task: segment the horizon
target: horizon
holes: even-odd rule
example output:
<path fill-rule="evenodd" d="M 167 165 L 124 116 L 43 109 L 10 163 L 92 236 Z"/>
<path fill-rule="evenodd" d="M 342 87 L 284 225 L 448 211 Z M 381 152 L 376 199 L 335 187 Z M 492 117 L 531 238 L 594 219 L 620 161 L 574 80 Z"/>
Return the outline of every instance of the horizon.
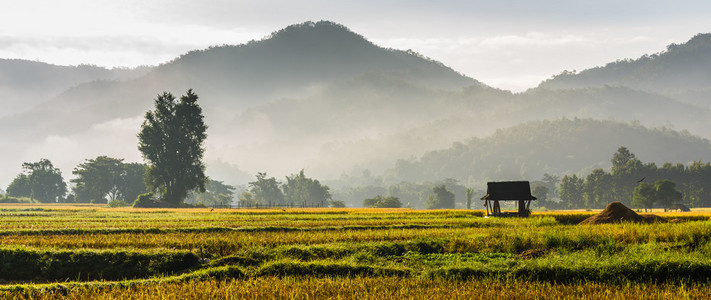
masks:
<path fill-rule="evenodd" d="M 160 65 L 190 51 L 204 49 L 212 46 L 244 44 L 251 40 L 259 40 L 280 29 L 308 21 L 328 20 L 343 25 L 381 47 L 414 51 L 442 63 L 463 74 L 493 87 L 518 92 L 524 91 L 561 72 L 592 68 L 622 59 L 631 59 L 664 51 L 669 44 L 686 42 L 697 34 L 710 32 L 711 20 L 706 17 L 711 10 L 711 4 L 700 1 L 687 1 L 673 4 L 638 1 L 622 3 L 607 1 L 584 5 L 551 1 L 532 3 L 513 1 L 490 3 L 483 1 L 451 1 L 444 4 L 415 3 L 399 1 L 376 5 L 372 2 L 336 3 L 315 0 L 304 3 L 273 1 L 250 3 L 215 1 L 199 4 L 177 1 L 153 1 L 149 3 L 115 3 L 108 1 L 75 0 L 59 3 L 48 1 L 27 1 L 12 4 L 0 14 L 0 47 L 0 58 L 37 61 L 58 65 L 93 65 L 108 68 L 128 68 Z"/>

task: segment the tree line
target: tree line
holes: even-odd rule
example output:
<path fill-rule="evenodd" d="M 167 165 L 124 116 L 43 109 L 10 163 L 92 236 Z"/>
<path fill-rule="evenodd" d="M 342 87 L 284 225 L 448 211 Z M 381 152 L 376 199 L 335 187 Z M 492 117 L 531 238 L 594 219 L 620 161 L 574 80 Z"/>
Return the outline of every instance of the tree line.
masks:
<path fill-rule="evenodd" d="M 320 183 L 318 180 L 306 177 L 303 168 L 299 173 L 286 176 L 286 183 L 279 182 L 275 177 L 267 177 L 267 173 L 258 172 L 255 181 L 249 182 L 247 190 L 240 195 L 239 202 L 240 206 L 248 206 L 263 205 L 274 206 L 297 205 L 345 207 L 345 203 L 342 201 L 333 200 L 328 186 Z"/>
<path fill-rule="evenodd" d="M 539 206 L 551 209 L 577 209 L 584 208 L 595 209 L 604 208 L 609 202 L 618 201 L 629 206 L 645 209 L 655 207 L 667 208 L 676 203 L 688 205 L 692 207 L 711 207 L 711 163 L 703 163 L 699 161 L 695 161 L 687 165 L 680 163 L 675 164 L 667 162 L 660 167 L 653 163 L 644 163 L 625 147 L 620 147 L 611 159 L 612 167 L 610 172 L 600 169 L 595 169 L 585 177 L 579 177 L 575 175 L 564 175 L 560 180 L 557 190 L 560 201 L 550 200 L 551 189 L 544 184 L 540 184 L 535 187 L 533 193 L 539 200 Z"/>

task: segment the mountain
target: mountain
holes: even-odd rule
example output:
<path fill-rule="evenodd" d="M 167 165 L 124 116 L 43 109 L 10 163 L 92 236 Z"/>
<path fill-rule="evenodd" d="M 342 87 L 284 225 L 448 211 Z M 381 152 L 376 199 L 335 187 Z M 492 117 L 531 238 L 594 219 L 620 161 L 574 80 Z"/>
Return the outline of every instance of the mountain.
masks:
<path fill-rule="evenodd" d="M 587 119 L 560 119 L 553 121 L 534 121 L 499 130 L 486 138 L 476 138 L 460 143 L 456 143 L 449 148 L 429 152 L 416 159 L 400 160 L 386 172 L 385 181 L 393 183 L 404 181 L 435 181 L 444 178 L 453 178 L 465 183 L 481 183 L 490 180 L 533 180 L 542 178 L 544 173 L 555 174 L 572 174 L 589 171 L 594 168 L 609 168 L 611 157 L 620 146 L 625 146 L 644 162 L 653 162 L 661 166 L 664 162 L 687 163 L 698 160 L 707 161 L 711 160 L 711 146 L 709 140 L 666 128 L 649 129 L 636 123 L 625 123 Z"/>
<path fill-rule="evenodd" d="M 136 136 L 146 111 L 150 109 L 157 94 L 167 90 L 178 96 L 191 87 L 198 94 L 208 128 L 206 147 L 208 175 L 231 184 L 248 182 L 252 173 L 265 172 L 278 177 L 305 169 L 312 176 L 325 179 L 336 178 L 343 174 L 371 173 L 378 176 L 390 168 L 389 178 L 416 179 L 431 176 L 454 177 L 473 172 L 464 159 L 450 168 L 426 163 L 408 175 L 401 167 L 413 164 L 456 143 L 484 138 L 506 128 L 523 123 L 576 118 L 637 122 L 638 127 L 671 128 L 710 138 L 711 111 L 658 92 L 623 86 L 606 85 L 560 88 L 541 87 L 517 94 L 493 88 L 414 52 L 381 48 L 339 24 L 323 21 L 289 26 L 262 39 L 241 45 L 227 45 L 189 52 L 138 77 L 112 78 L 79 83 L 25 111 L 0 117 L 0 171 L 0 183 L 10 181 L 20 170 L 21 163 L 47 157 L 67 173 L 84 159 L 105 155 L 139 161 Z M 540 165 L 534 160 L 529 163 L 534 169 L 573 171 L 601 162 L 599 158 L 566 167 L 549 162 Z M 485 157 L 472 152 L 470 159 L 493 161 L 505 160 L 506 151 L 500 149 Z M 594 140 L 596 127 L 580 131 L 579 141 Z M 527 146 L 519 144 L 520 161 L 539 158 L 525 155 Z M 607 157 L 613 150 L 589 147 Z M 519 165 L 516 173 L 505 171 L 501 176 L 522 173 Z M 523 175 L 538 175 L 533 170 Z"/>
<path fill-rule="evenodd" d="M 397 83 L 434 93 L 460 90 L 465 87 L 486 87 L 482 83 L 461 74 L 442 64 L 411 51 L 380 48 L 343 26 L 330 22 L 322 21 L 292 25 L 261 40 L 239 45 L 227 45 L 189 52 L 168 63 L 156 67 L 142 77 L 99 80 L 76 85 L 29 110 L 0 118 L 0 133 L 4 138 L 0 143 L 0 148 L 7 156 L 1 167 L 19 166 L 22 161 L 36 160 L 38 156 L 72 156 L 64 166 L 72 167 L 83 159 L 106 154 L 138 161 L 135 136 L 144 113 L 151 108 L 156 95 L 164 91 L 180 94 L 192 87 L 198 96 L 209 126 L 208 156 L 215 152 L 213 159 L 224 158 L 227 163 L 235 163 L 233 156 L 260 155 L 247 150 L 264 148 L 265 138 L 270 145 L 283 144 L 264 165 L 273 164 L 272 160 L 299 146 L 284 147 L 284 134 L 274 137 L 268 135 L 271 121 L 278 122 L 279 115 L 258 115 L 261 106 L 283 108 L 278 104 L 308 98 L 329 98 L 334 104 L 316 116 L 304 115 L 300 120 L 310 122 L 324 116 L 335 116 L 344 111 L 335 104 L 339 99 L 353 99 L 353 110 L 363 101 L 396 101 L 379 93 L 390 88 L 385 83 Z M 372 78 L 368 83 L 352 87 L 346 85 L 364 78 Z M 318 151 L 324 141 L 318 138 L 308 151 Z M 328 130 L 333 124 L 322 122 L 315 131 Z M 303 161 L 289 163 L 295 168 L 303 167 Z M 290 127 L 305 128 L 299 122 Z M 357 129 L 363 132 L 371 129 Z"/>
<path fill-rule="evenodd" d="M 711 33 L 697 35 L 684 44 L 670 44 L 665 51 L 651 55 L 646 55 L 634 60 L 619 60 L 606 65 L 577 72 L 566 71 L 552 78 L 541 83 L 538 88 L 551 89 L 567 89 L 611 86 L 623 86 L 635 89 L 657 93 L 700 106 L 711 108 L 711 44 Z"/>
<path fill-rule="evenodd" d="M 4 95 L 0 100 L 0 117 L 13 113 L 18 113 L 28 110 L 43 101 L 48 100 L 72 87 L 84 83 L 100 80 L 124 80 L 145 75 L 152 68 L 148 67 L 141 67 L 130 69 L 123 69 L 119 68 L 109 69 L 90 65 L 68 66 L 61 66 L 32 61 L 16 59 L 0 59 L 0 95 Z"/>

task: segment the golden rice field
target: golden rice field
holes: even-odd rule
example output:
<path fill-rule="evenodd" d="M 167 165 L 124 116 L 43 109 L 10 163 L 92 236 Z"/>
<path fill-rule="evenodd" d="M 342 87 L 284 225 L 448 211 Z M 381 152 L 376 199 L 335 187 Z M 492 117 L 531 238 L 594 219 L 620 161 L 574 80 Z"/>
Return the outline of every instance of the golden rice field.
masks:
<path fill-rule="evenodd" d="M 676 223 L 575 225 L 596 212 L 535 212 L 529 219 L 483 218 L 483 211 L 384 209 L 275 209 L 268 210 L 202 209 L 122 209 L 93 206 L 37 206 L 7 205 L 0 208 L 0 299 L 430 299 L 704 299 L 710 297 L 711 257 L 711 211 L 699 211 L 687 213 L 654 212 L 668 220 L 677 219 Z"/>

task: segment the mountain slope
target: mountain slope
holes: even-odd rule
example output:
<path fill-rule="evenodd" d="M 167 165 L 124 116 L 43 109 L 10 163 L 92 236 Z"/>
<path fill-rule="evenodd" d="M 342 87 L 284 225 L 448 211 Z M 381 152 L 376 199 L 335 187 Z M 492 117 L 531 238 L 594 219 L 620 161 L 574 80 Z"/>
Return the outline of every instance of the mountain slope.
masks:
<path fill-rule="evenodd" d="M 538 88 L 553 89 L 563 89 L 611 86 L 624 86 L 640 90 L 655 92 L 676 98 L 693 104 L 711 107 L 711 101 L 709 101 L 711 94 L 711 33 L 697 35 L 684 44 L 670 44 L 665 51 L 657 54 L 643 56 L 634 60 L 622 60 L 610 63 L 603 67 L 592 68 L 578 72 L 565 72 L 541 83 Z"/>
<path fill-rule="evenodd" d="M 464 143 L 456 143 L 450 148 L 429 152 L 414 160 L 401 160 L 385 174 L 387 182 L 438 180 L 445 178 L 453 178 L 468 182 L 483 182 L 489 180 L 533 180 L 541 178 L 544 173 L 556 174 L 575 173 L 597 167 L 609 167 L 612 154 L 621 146 L 626 146 L 644 162 L 654 162 L 660 165 L 665 162 L 684 163 L 696 160 L 711 161 L 711 145 L 708 140 L 699 138 L 689 134 L 664 128 L 658 129 L 649 129 L 640 125 L 587 119 L 560 119 L 556 121 L 536 121 L 498 130 L 492 135 L 485 138 L 476 138 Z"/>
<path fill-rule="evenodd" d="M 72 167 L 85 158 L 100 155 L 109 154 L 133 160 L 138 159 L 135 137 L 143 114 L 150 109 L 157 94 L 165 90 L 179 95 L 191 87 L 200 97 L 200 103 L 209 126 L 208 153 L 221 153 L 220 149 L 254 149 L 260 140 L 233 134 L 246 130 L 250 136 L 266 130 L 258 121 L 243 118 L 242 113 L 251 107 L 268 106 L 273 102 L 283 102 L 286 97 L 297 102 L 301 99 L 329 94 L 327 101 L 351 98 L 356 109 L 359 102 L 371 96 L 356 94 L 371 89 L 367 86 L 341 89 L 347 96 L 327 91 L 334 85 L 340 86 L 363 77 L 384 78 L 386 82 L 397 82 L 430 92 L 460 90 L 467 86 L 486 87 L 477 81 L 462 75 L 440 63 L 410 52 L 382 48 L 373 44 L 342 26 L 331 22 L 307 22 L 283 29 L 262 40 L 235 46 L 221 46 L 188 53 L 154 69 L 143 77 L 124 80 L 102 80 L 78 85 L 28 111 L 10 116 L 0 117 L 0 150 L 6 155 L 0 169 L 22 164 L 21 162 L 48 156 L 67 157 L 64 166 Z M 370 81 L 379 86 L 374 93 L 389 89 L 381 83 Z M 338 112 L 340 108 L 331 104 L 332 111 L 322 111 L 327 114 Z M 381 101 L 397 101 L 386 97 L 376 96 Z M 270 143 L 280 143 L 281 135 Z M 277 115 L 266 117 L 276 121 Z M 418 97 L 419 101 L 429 101 L 423 97 Z M 302 127 L 298 122 L 290 127 Z"/>
<path fill-rule="evenodd" d="M 47 100 L 77 85 L 98 80 L 124 80 L 142 76 L 152 68 L 148 67 L 140 67 L 132 69 L 108 69 L 91 65 L 69 66 L 60 66 L 39 62 L 15 59 L 0 59 L 0 96 L 0 107 L 4 107 L 0 112 L 0 116 L 26 111 L 39 103 Z"/>

